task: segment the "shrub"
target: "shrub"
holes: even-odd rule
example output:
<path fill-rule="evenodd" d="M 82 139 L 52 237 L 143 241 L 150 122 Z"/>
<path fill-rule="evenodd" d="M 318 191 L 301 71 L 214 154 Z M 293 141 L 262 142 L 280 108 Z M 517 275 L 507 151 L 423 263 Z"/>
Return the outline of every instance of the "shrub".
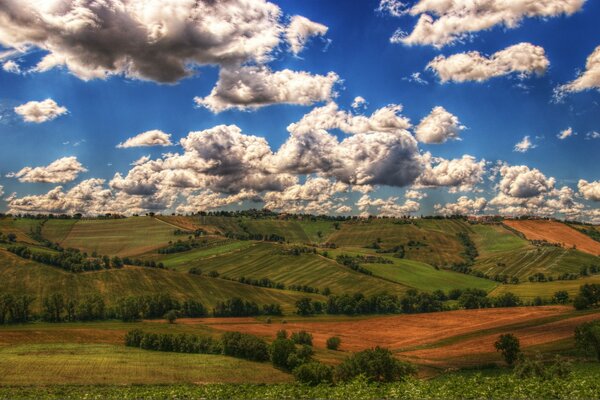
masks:
<path fill-rule="evenodd" d="M 341 340 L 339 337 L 335 336 L 328 338 L 326 342 L 326 347 L 331 350 L 338 350 L 340 345 L 341 345 Z"/>
<path fill-rule="evenodd" d="M 504 359 L 509 366 L 512 366 L 518 358 L 520 353 L 520 342 L 518 338 L 512 334 L 502 334 L 494 344 L 497 351 L 501 352 Z"/>
<path fill-rule="evenodd" d="M 296 350 L 294 342 L 292 340 L 280 338 L 272 342 L 270 349 L 270 357 L 272 362 L 274 366 L 286 369 L 288 369 L 288 360 L 292 354 L 295 354 Z"/>
<path fill-rule="evenodd" d="M 168 322 L 170 324 L 174 324 L 177 318 L 177 312 L 174 310 L 170 310 L 165 314 L 165 318 Z"/>
<path fill-rule="evenodd" d="M 377 347 L 356 353 L 349 357 L 336 367 L 334 374 L 334 378 L 336 382 L 347 382 L 361 375 L 371 382 L 389 382 L 402 380 L 415 373 L 415 368 L 411 365 L 400 361 L 394 358 L 392 352 L 388 349 Z"/>
<path fill-rule="evenodd" d="M 301 365 L 297 367 L 293 370 L 293 374 L 296 380 L 303 383 L 313 386 L 325 383 L 332 383 L 332 368 L 328 366 L 318 362 L 310 362 Z"/>
<path fill-rule="evenodd" d="M 587 322 L 579 326 L 575 330 L 575 339 L 577 347 L 588 354 L 593 353 L 596 357 L 599 362 L 600 360 L 600 321 L 594 321 L 590 322 Z"/>
<path fill-rule="evenodd" d="M 264 340 L 253 335 L 245 334 L 238 332 L 227 332 L 222 337 L 223 354 L 241 358 L 242 358 L 254 361 L 265 361 L 269 359 L 268 345 Z"/>
<path fill-rule="evenodd" d="M 292 333 L 291 337 L 292 341 L 294 341 L 295 344 L 312 346 L 312 344 L 313 336 L 309 333 L 303 330 L 300 330 L 302 331 Z"/>

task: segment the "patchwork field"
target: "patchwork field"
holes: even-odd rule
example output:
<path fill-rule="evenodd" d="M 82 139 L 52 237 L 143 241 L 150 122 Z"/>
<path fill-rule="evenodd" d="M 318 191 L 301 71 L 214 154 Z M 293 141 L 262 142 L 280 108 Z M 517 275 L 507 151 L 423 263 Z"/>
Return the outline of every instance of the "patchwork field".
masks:
<path fill-rule="evenodd" d="M 503 222 L 512 228 L 521 232 L 530 240 L 545 240 L 551 243 L 559 243 L 565 247 L 574 248 L 593 255 L 600 256 L 600 243 L 594 240 L 588 236 L 560 222 L 555 221 L 533 220 L 507 220 Z"/>
<path fill-rule="evenodd" d="M 507 292 L 511 292 L 526 300 L 531 300 L 536 297 L 540 297 L 547 300 L 551 298 L 556 292 L 562 290 L 567 291 L 572 298 L 576 296 L 581 286 L 588 283 L 591 284 L 600 284 L 600 275 L 596 275 L 574 280 L 557 281 L 549 282 L 526 282 L 516 285 L 500 285 L 490 294 L 495 296 Z"/>

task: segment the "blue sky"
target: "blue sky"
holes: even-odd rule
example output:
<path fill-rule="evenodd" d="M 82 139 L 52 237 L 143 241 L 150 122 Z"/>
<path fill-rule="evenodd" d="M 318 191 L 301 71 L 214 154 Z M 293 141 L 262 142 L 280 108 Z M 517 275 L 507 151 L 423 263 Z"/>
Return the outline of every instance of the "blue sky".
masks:
<path fill-rule="evenodd" d="M 22 50 L 3 57 L 4 70 L 0 70 L 0 139 L 0 185 L 4 194 L 0 210 L 18 212 L 71 212 L 88 207 L 95 211 L 144 211 L 143 198 L 157 193 L 130 191 L 124 204 L 88 204 L 47 206 L 47 197 L 18 202 L 25 196 L 43 196 L 60 184 L 63 193 L 90 178 L 104 178 L 103 186 L 114 199 L 123 188 L 111 184 L 116 172 L 127 178 L 134 161 L 145 155 L 156 161 L 164 152 L 185 154 L 178 141 L 192 131 L 203 131 L 221 124 L 238 126 L 243 134 L 265 138 L 273 154 L 289 139 L 288 125 L 300 121 L 305 114 L 332 101 L 349 114 L 370 116 L 373 111 L 394 103 L 404 106 L 398 114 L 411 120 L 406 132 L 414 136 L 417 124 L 439 105 L 461 122 L 460 140 L 417 144 L 419 154 L 430 152 L 432 156 L 451 161 L 467 155 L 486 162 L 483 174 L 466 186 L 459 182 L 422 185 L 416 180 L 386 185 L 378 178 L 359 182 L 325 170 L 311 170 L 310 179 L 322 178 L 350 186 L 334 193 L 292 198 L 288 187 L 306 182 L 305 171 L 285 169 L 298 180 L 278 186 L 273 195 L 283 210 L 309 211 L 320 210 L 314 203 L 332 202 L 330 213 L 344 204 L 343 213 L 426 214 L 464 208 L 443 208 L 446 203 L 454 204 L 461 195 L 470 200 L 484 198 L 486 207 L 467 206 L 466 213 L 535 213 L 598 221 L 600 139 L 593 132 L 600 132 L 600 96 L 598 82 L 582 90 L 568 90 L 560 101 L 552 100 L 556 89 L 585 73 L 586 60 L 600 44 L 600 3 L 589 0 L 571 15 L 521 17 L 515 29 L 498 24 L 445 45 L 391 43 L 390 39 L 398 29 L 410 34 L 420 16 L 414 15 L 393 16 L 388 10 L 377 11 L 379 1 L 331 1 L 272 1 L 281 11 L 279 22 L 283 30 L 295 14 L 327 27 L 327 34 L 313 36 L 298 55 L 293 55 L 284 37 L 270 51 L 270 61 L 249 60 L 237 65 L 194 62 L 194 75 L 169 84 L 118 69 L 104 79 L 85 79 L 67 63 L 42 72 L 33 70 L 44 56 L 52 53 L 63 55 L 76 50 L 57 39 L 20 41 L 15 39 L 19 24 L 0 28 L 1 51 Z M 248 65 L 268 67 L 272 73 L 287 69 L 316 76 L 334 72 L 339 77 L 329 98 L 316 98 L 308 105 L 286 100 L 255 108 L 251 105 L 218 112 L 194 104 L 194 97 L 207 97 L 219 79 L 220 68 L 243 68 Z M 443 82 L 437 73 L 425 66 L 436 57 L 476 51 L 486 57 L 521 42 L 542 48 L 549 65 L 541 74 L 506 73 L 480 81 Z M 222 208 L 258 206 L 249 199 L 261 198 L 268 192 L 255 185 L 232 188 L 204 183 L 200 182 L 153 207 L 158 210 L 186 212 L 186 197 L 223 198 Z M 499 194 L 509 194 L 508 168 L 526 165 L 525 175 L 535 168 L 543 175 L 542 189 L 517 193 L 489 204 Z M 69 111 L 43 122 L 28 122 L 13 109 L 25 103 L 50 99 Z M 64 157 L 75 157 L 82 167 L 72 178 L 29 177 L 23 168 L 45 167 Z M 127 139 L 154 129 L 171 135 L 174 146 L 115 147 Z M 571 189 L 570 198 L 560 206 L 550 205 L 564 185 Z M 523 152 L 514 151 L 514 146 L 527 135 L 534 146 Z M 407 190 L 418 190 L 417 206 L 407 204 L 404 195 Z M 352 134 L 331 126 L 326 130 L 340 141 Z M 366 107 L 353 111 L 351 104 L 358 95 L 367 101 Z M 562 140 L 556 135 L 570 127 L 574 134 Z M 234 196 L 244 190 L 256 192 L 239 200 Z M 0 14 L 12 15 L 8 5 L 0 5 Z M 19 74 L 5 65 L 9 61 L 18 64 Z M 400 207 L 378 206 L 377 198 Z M 421 3 L 413 0 L 404 6 L 407 10 Z M 197 199 L 198 208 L 213 204 Z M 74 7 L 71 1 L 63 0 L 63 7 Z M 34 12 L 45 12 L 26 1 Z M 419 72 L 420 84 L 410 77 Z M 547 3 L 566 3 L 570 1 L 551 0 Z"/>

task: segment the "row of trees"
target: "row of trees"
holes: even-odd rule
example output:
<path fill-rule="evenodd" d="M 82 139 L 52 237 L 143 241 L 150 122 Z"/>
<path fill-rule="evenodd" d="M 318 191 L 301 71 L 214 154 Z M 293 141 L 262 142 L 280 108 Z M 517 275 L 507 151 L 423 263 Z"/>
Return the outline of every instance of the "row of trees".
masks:
<path fill-rule="evenodd" d="M 123 267 L 124 263 L 122 259 L 116 256 L 111 258 L 107 256 L 88 257 L 87 253 L 83 253 L 77 249 L 68 249 L 54 253 L 45 251 L 32 251 L 29 247 L 21 245 L 7 247 L 7 250 L 22 258 L 28 259 L 48 265 L 55 266 L 70 272 L 74 272 L 93 271 L 114 268 L 119 268 Z"/>
<path fill-rule="evenodd" d="M 22 295 L 0 294 L 0 324 L 15 323 L 23 323 L 29 321 L 31 314 L 31 305 L 34 300 L 34 297 L 27 295 Z"/>
<path fill-rule="evenodd" d="M 282 315 L 282 310 L 280 304 L 266 304 L 260 307 L 257 303 L 241 299 L 236 297 L 222 302 L 217 302 L 217 303 L 213 310 L 213 316 L 218 317 L 239 317 L 265 315 Z"/>

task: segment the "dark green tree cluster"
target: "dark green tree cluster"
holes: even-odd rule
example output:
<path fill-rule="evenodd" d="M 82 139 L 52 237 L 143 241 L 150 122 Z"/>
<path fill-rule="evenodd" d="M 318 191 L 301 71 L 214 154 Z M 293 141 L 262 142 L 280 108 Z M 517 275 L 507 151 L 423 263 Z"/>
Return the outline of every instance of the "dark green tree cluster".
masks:
<path fill-rule="evenodd" d="M 578 348 L 586 354 L 594 355 L 600 363 L 600 321 L 590 321 L 592 322 L 587 322 L 577 327 L 575 331 L 575 341 Z"/>
<path fill-rule="evenodd" d="M 12 243 L 16 242 L 17 236 L 16 234 L 11 232 L 6 234 L 1 232 L 0 233 L 0 243 Z"/>
<path fill-rule="evenodd" d="M 264 315 L 281 315 L 282 313 L 280 305 L 276 304 L 266 304 L 261 308 L 256 302 L 246 301 L 236 297 L 222 302 L 217 302 L 216 306 L 213 309 L 213 316 L 218 317 L 240 317 Z"/>
<path fill-rule="evenodd" d="M 119 299 L 116 304 L 115 311 L 116 317 L 126 322 L 136 321 L 142 318 L 163 318 L 167 312 L 173 310 L 177 312 L 179 316 L 188 317 L 202 317 L 207 315 L 207 309 L 202 303 L 193 299 L 188 299 L 183 302 L 180 302 L 168 294 L 164 293 L 142 296 L 130 296 Z"/>
<path fill-rule="evenodd" d="M 107 317 L 107 312 L 104 300 L 100 295 L 90 295 L 85 297 L 80 300 L 70 297 L 66 297 L 59 293 L 53 293 L 42 300 L 42 319 L 48 322 L 62 322 L 102 320 Z"/>
<path fill-rule="evenodd" d="M 196 248 L 203 247 L 207 245 L 207 240 L 197 240 L 191 239 L 186 241 L 178 240 L 175 242 L 169 242 L 168 246 L 159 249 L 158 252 L 160 254 L 170 254 L 188 251 Z"/>
<path fill-rule="evenodd" d="M 17 323 L 24 323 L 29 321 L 31 317 L 30 307 L 35 298 L 28 295 L 22 295 L 0 294 L 0 324 Z"/>
<path fill-rule="evenodd" d="M 223 354 L 231 356 L 260 362 L 269 360 L 269 349 L 268 345 L 264 340 L 253 335 L 245 334 L 238 332 L 228 332 L 223 335 L 221 340 L 222 342 Z"/>
<path fill-rule="evenodd" d="M 163 334 L 149 333 L 136 329 L 128 332 L 125 336 L 125 345 L 131 347 L 142 348 L 140 349 L 168 352 L 210 354 L 221 354 L 222 350 L 221 344 L 209 336 L 205 336 L 181 333 L 177 334 Z"/>
<path fill-rule="evenodd" d="M 274 366 L 280 368 L 291 371 L 302 365 L 313 361 L 312 356 L 314 352 L 312 348 L 312 336 L 310 336 L 311 339 L 310 344 L 303 343 L 305 344 L 298 345 L 296 341 L 288 337 L 287 331 L 283 330 L 277 333 L 277 337 L 275 341 L 273 341 L 270 347 L 270 359 Z"/>
<path fill-rule="evenodd" d="M 357 272 L 367 275 L 372 275 L 371 271 L 361 266 L 357 258 L 349 255 L 341 254 L 336 257 L 336 261 L 340 264 L 345 266 Z"/>
<path fill-rule="evenodd" d="M 594 308 L 600 306 L 600 284 L 586 284 L 580 287 L 579 293 L 574 300 L 574 307 L 579 310 Z"/>
<path fill-rule="evenodd" d="M 376 347 L 356 353 L 349 357 L 336 367 L 334 373 L 334 380 L 337 382 L 347 382 L 352 380 L 361 375 L 371 382 L 390 382 L 403 380 L 417 372 L 412 365 L 400 361 L 395 358 L 390 350 L 380 347 Z"/>

